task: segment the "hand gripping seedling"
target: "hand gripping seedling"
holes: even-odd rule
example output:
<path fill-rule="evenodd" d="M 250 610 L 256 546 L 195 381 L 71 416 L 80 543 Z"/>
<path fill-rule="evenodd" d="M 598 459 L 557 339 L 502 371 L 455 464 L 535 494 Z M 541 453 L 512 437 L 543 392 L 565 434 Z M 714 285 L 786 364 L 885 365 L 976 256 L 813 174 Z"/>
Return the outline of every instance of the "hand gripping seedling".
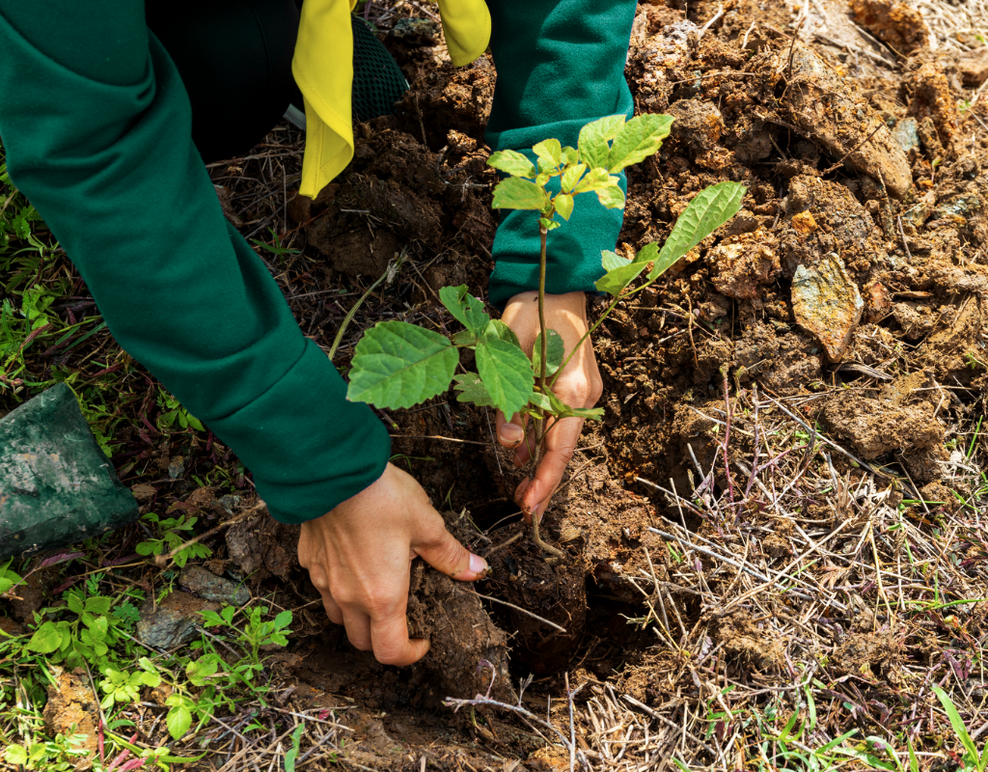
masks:
<path fill-rule="evenodd" d="M 593 191 L 605 208 L 624 208 L 625 198 L 616 172 L 657 152 L 672 123 L 671 116 L 648 114 L 626 120 L 624 115 L 609 116 L 585 125 L 579 133 L 578 148 L 563 147 L 557 139 L 548 139 L 532 147 L 538 165 L 519 152 L 510 150 L 494 152 L 487 163 L 507 176 L 494 189 L 492 208 L 535 211 L 541 239 L 538 303 L 540 329 L 531 358 L 522 350 L 518 338 L 506 324 L 487 315 L 482 301 L 468 293 L 465 285 L 440 289 L 440 301 L 464 328 L 449 338 L 437 332 L 400 321 L 380 322 L 368 331 L 356 346 L 347 398 L 390 409 L 408 408 L 448 390 L 454 379 L 459 401 L 498 408 L 507 418 L 519 414 L 535 420 L 535 463 L 537 467 L 544 438 L 561 419 L 572 417 L 600 420 L 604 410 L 568 407 L 553 392 L 553 383 L 582 344 L 619 303 L 653 283 L 663 272 L 739 211 L 745 187 L 733 182 L 719 183 L 699 193 L 682 213 L 664 245 L 648 244 L 629 262 L 611 251 L 602 252 L 603 274 L 595 288 L 614 299 L 567 357 L 560 334 L 545 327 L 544 309 L 547 234 L 572 216 L 575 195 Z M 455 373 L 461 348 L 475 352 L 477 372 Z M 564 553 L 541 540 L 537 516 L 532 518 L 533 539 L 544 551 L 562 557 Z M 559 191 L 553 194 L 545 186 L 554 178 L 560 178 Z M 631 290 L 629 286 L 647 269 L 647 280 Z"/>

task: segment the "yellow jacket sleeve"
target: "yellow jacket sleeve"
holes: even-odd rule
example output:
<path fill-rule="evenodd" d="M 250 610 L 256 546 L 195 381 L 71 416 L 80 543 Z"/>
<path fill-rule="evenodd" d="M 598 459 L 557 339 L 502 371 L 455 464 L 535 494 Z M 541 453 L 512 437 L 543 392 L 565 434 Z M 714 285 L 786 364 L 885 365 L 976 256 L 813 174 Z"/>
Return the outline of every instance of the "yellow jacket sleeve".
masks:
<path fill-rule="evenodd" d="M 306 0 L 302 8 L 300 26 L 293 63 L 293 74 L 303 96 L 306 119 L 306 140 L 300 189 L 301 194 L 313 198 L 346 167 L 353 155 L 352 109 L 353 49 L 352 31 L 349 17 L 356 0 Z M 464 66 L 477 58 L 488 46 L 491 28 L 490 14 L 484 0 L 439 0 L 445 37 L 454 66 Z"/>

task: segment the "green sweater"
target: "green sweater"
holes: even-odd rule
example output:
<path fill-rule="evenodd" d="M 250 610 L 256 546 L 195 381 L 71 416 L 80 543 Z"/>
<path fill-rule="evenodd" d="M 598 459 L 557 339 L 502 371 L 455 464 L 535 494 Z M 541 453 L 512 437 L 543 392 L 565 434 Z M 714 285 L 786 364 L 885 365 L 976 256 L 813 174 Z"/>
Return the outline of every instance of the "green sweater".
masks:
<path fill-rule="evenodd" d="M 299 522 L 318 517 L 377 480 L 390 455 L 389 433 L 367 405 L 345 400 L 346 384 L 319 347 L 302 334 L 279 288 L 251 247 L 225 220 L 209 178 L 191 140 L 191 114 L 185 90 L 169 56 L 145 27 L 142 4 L 133 0 L 90 0 L 82 4 L 49 0 L 0 0 L 0 131 L 12 180 L 38 209 L 87 284 L 116 340 L 231 448 L 253 474 L 256 488 L 277 520 Z M 492 0 L 492 50 L 500 72 L 487 136 L 492 147 L 521 149 L 551 135 L 575 146 L 579 127 L 596 116 L 633 111 L 623 72 L 635 0 Z M 599 207 L 594 196 L 578 198 L 571 226 L 552 232 L 549 292 L 590 290 L 600 274 L 600 250 L 614 248 L 622 215 Z M 493 245 L 497 261 L 490 288 L 491 303 L 502 306 L 515 293 L 537 287 L 538 239 L 523 212 L 505 217 Z"/>

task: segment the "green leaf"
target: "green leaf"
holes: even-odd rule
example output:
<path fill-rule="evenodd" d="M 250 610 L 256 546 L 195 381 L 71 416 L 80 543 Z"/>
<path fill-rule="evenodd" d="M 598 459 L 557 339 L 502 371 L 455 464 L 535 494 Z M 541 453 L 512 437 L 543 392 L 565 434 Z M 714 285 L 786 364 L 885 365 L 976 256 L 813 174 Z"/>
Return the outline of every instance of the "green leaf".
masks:
<path fill-rule="evenodd" d="M 457 401 L 481 406 L 495 406 L 478 373 L 469 372 L 464 374 L 458 374 L 454 376 L 454 389 L 458 392 Z"/>
<path fill-rule="evenodd" d="M 300 723 L 292 733 L 292 744 L 285 756 L 285 772 L 296 772 L 296 762 L 300 749 L 300 744 L 301 736 L 305 728 L 305 723 Z"/>
<path fill-rule="evenodd" d="M 276 630 L 280 630 L 288 626 L 292 620 L 292 614 L 291 610 L 286 610 L 279 613 L 274 619 L 273 623 Z"/>
<path fill-rule="evenodd" d="M 669 133 L 673 118 L 667 115 L 643 114 L 633 118 L 622 126 L 612 144 L 608 157 L 607 167 L 611 173 L 615 173 L 634 163 L 638 163 L 659 150 L 663 140 Z"/>
<path fill-rule="evenodd" d="M 85 611 L 95 614 L 105 614 L 109 612 L 112 604 L 112 599 L 104 596 L 94 596 L 87 599 L 85 606 Z"/>
<path fill-rule="evenodd" d="M 546 375 L 552 375 L 561 367 L 565 352 L 563 338 L 557 331 L 550 329 L 547 331 L 546 346 Z M 533 350 L 532 363 L 532 370 L 537 376 L 540 372 L 541 354 L 541 331 L 537 336 Z"/>
<path fill-rule="evenodd" d="M 448 390 L 459 358 L 457 350 L 448 339 L 438 333 L 403 322 L 390 321 L 377 324 L 367 332 L 357 345 L 352 363 L 347 400 L 371 403 L 376 406 L 394 409 L 410 407 Z"/>
<path fill-rule="evenodd" d="M 76 590 L 66 594 L 67 605 L 68 609 L 75 614 L 80 615 L 84 612 L 85 608 L 84 604 L 80 595 Z"/>
<path fill-rule="evenodd" d="M 678 219 L 669 237 L 663 246 L 653 268 L 649 274 L 649 279 L 653 279 L 660 275 L 701 241 L 734 216 L 741 209 L 741 202 L 746 190 L 744 186 L 733 182 L 723 182 L 705 189 L 695 196 Z"/>
<path fill-rule="evenodd" d="M 553 205 L 557 213 L 565 220 L 569 220 L 571 214 L 573 210 L 574 203 L 572 194 L 562 193 L 558 193 L 553 200 Z"/>
<path fill-rule="evenodd" d="M 4 756 L 6 762 L 13 765 L 23 765 L 27 763 L 28 757 L 27 749 L 23 746 L 18 744 L 11 744 L 6 750 Z"/>
<path fill-rule="evenodd" d="M 62 636 L 54 622 L 48 621 L 36 630 L 27 644 L 26 649 L 42 654 L 48 654 L 57 650 L 62 645 Z"/>
<path fill-rule="evenodd" d="M 625 115 L 611 115 L 592 122 L 584 126 L 579 133 L 578 146 L 581 160 L 591 167 L 606 167 L 609 153 L 609 141 L 617 136 L 626 119 Z"/>
<path fill-rule="evenodd" d="M 523 177 L 534 178 L 537 173 L 534 165 L 525 155 L 513 150 L 505 150 L 492 153 L 486 164 L 492 167 L 515 177 Z"/>
<path fill-rule="evenodd" d="M 622 189 L 617 186 L 599 189 L 595 191 L 600 202 L 606 209 L 623 208 L 625 204 L 625 195 Z"/>
<path fill-rule="evenodd" d="M 561 180 L 561 187 L 562 191 L 567 193 L 572 192 L 587 168 L 586 164 L 578 163 L 568 168 L 563 172 Z"/>
<path fill-rule="evenodd" d="M 509 417 L 519 412 L 528 402 L 534 388 L 534 377 L 529 359 L 520 348 L 499 339 L 485 338 L 478 345 L 476 351 L 476 360 L 479 374 L 495 406 Z"/>
<path fill-rule="evenodd" d="M 540 160 L 545 162 L 553 168 L 558 168 L 561 163 L 561 157 L 562 151 L 561 144 L 558 139 L 550 138 L 533 146 L 533 151 Z"/>
<path fill-rule="evenodd" d="M 933 690 L 947 714 L 955 733 L 958 737 L 965 748 L 969 757 L 973 764 L 977 764 L 980 760 L 979 754 L 974 742 L 970 736 L 962 718 L 948 694 L 940 686 L 932 686 Z"/>
<path fill-rule="evenodd" d="M 580 180 L 573 193 L 577 194 L 585 192 L 618 185 L 618 178 L 609 174 L 605 168 L 599 167 L 590 170 L 588 174 Z"/>
<path fill-rule="evenodd" d="M 579 153 L 577 149 L 569 146 L 564 146 L 562 150 L 561 159 L 563 166 L 571 166 L 579 162 Z"/>
<path fill-rule="evenodd" d="M 545 218 L 540 218 L 539 223 L 547 232 L 556 229 L 562 224 L 556 221 Z"/>
<path fill-rule="evenodd" d="M 22 581 L 21 577 L 17 574 L 9 569 L 12 559 L 0 567 L 0 596 L 8 591 L 14 586 Z"/>
<path fill-rule="evenodd" d="M 472 347 L 477 343 L 478 336 L 470 330 L 464 329 L 452 334 L 451 339 L 454 345 L 460 347 Z"/>
<path fill-rule="evenodd" d="M 455 287 L 446 286 L 440 289 L 439 294 L 441 302 L 459 322 L 476 335 L 480 335 L 490 320 L 489 316 L 484 310 L 484 305 L 482 301 L 468 293 L 466 285 L 460 285 Z"/>
<path fill-rule="evenodd" d="M 602 251 L 602 266 L 607 273 L 596 282 L 595 286 L 597 290 L 616 296 L 628 286 L 647 267 L 648 263 L 656 259 L 658 252 L 658 246 L 653 242 L 640 250 L 632 261 L 628 261 L 613 252 Z"/>
<path fill-rule="evenodd" d="M 552 406 L 551 401 L 547 395 L 539 391 L 534 391 L 530 399 L 530 403 L 543 411 L 548 412 L 552 412 Z"/>
<path fill-rule="evenodd" d="M 520 349 L 520 342 L 513 330 L 507 324 L 500 320 L 491 320 L 488 324 L 484 331 L 483 337 L 488 338 L 496 338 L 509 343 Z"/>
<path fill-rule="evenodd" d="M 548 207 L 549 197 L 546 191 L 534 182 L 516 177 L 510 177 L 500 181 L 494 190 L 492 208 L 496 209 L 505 208 L 520 210 L 530 210 L 543 211 Z"/>
<path fill-rule="evenodd" d="M 572 408 L 562 417 L 573 417 L 582 418 L 586 420 L 602 420 L 604 413 L 604 408 Z"/>
<path fill-rule="evenodd" d="M 169 710 L 166 719 L 166 726 L 169 733 L 175 741 L 181 739 L 188 731 L 191 726 L 192 716 L 188 707 L 184 704 L 179 704 Z"/>

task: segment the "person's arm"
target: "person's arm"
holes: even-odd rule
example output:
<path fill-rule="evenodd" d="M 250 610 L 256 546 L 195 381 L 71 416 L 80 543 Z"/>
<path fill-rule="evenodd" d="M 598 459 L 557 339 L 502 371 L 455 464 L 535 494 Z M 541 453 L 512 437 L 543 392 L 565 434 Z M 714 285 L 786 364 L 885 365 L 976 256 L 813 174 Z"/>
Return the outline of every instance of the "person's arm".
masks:
<path fill-rule="evenodd" d="M 144 26 L 143 3 L 121 0 L 66 3 L 53 0 L 0 0 L 0 128 L 11 178 L 38 209 L 85 280 L 116 339 L 240 457 L 253 474 L 257 490 L 274 516 L 285 522 L 305 522 L 300 552 L 328 606 L 347 609 L 349 633 L 357 646 L 372 647 L 390 662 L 403 665 L 421 656 L 427 646 L 409 644 L 404 618 L 410 559 L 417 554 L 459 579 L 474 580 L 469 553 L 450 536 L 422 491 L 415 506 L 383 518 L 379 500 L 422 488 L 392 473 L 388 432 L 367 405 L 345 401 L 345 383 L 317 345 L 302 335 L 277 284 L 243 238 L 227 224 L 207 174 L 191 140 L 190 107 L 180 78 L 167 54 Z M 340 566 L 373 566 L 382 554 L 393 557 L 385 571 L 341 571 Z"/>
<path fill-rule="evenodd" d="M 607 115 L 633 116 L 633 100 L 623 74 L 636 6 L 636 0 L 489 0 L 492 17 L 491 47 L 497 70 L 497 82 L 486 138 L 492 150 L 514 149 L 534 159 L 530 147 L 552 136 L 564 145 L 577 146 L 579 131 L 586 123 Z M 561 332 L 568 353 L 587 329 L 584 292 L 594 291 L 594 282 L 603 274 L 600 251 L 614 249 L 623 221 L 623 210 L 604 210 L 594 194 L 577 195 L 571 220 L 549 233 L 547 245 L 547 325 Z M 490 280 L 490 302 L 504 311 L 503 318 L 530 348 L 539 330 L 534 298 L 538 284 L 540 241 L 536 219 L 531 211 L 508 211 L 499 225 L 492 252 L 497 263 Z M 565 419 L 547 435 L 542 460 L 533 479 L 524 479 L 515 496 L 527 514 L 541 514 L 562 477 L 582 430 L 582 419 Z M 602 385 L 589 339 L 554 384 L 556 395 L 573 407 L 592 407 L 600 396 Z M 515 461 L 520 466 L 529 461 L 531 442 L 521 442 L 526 434 L 517 419 L 509 423 L 499 412 L 497 420 L 500 443 L 516 448 Z M 623 172 L 620 185 L 627 190 Z"/>

